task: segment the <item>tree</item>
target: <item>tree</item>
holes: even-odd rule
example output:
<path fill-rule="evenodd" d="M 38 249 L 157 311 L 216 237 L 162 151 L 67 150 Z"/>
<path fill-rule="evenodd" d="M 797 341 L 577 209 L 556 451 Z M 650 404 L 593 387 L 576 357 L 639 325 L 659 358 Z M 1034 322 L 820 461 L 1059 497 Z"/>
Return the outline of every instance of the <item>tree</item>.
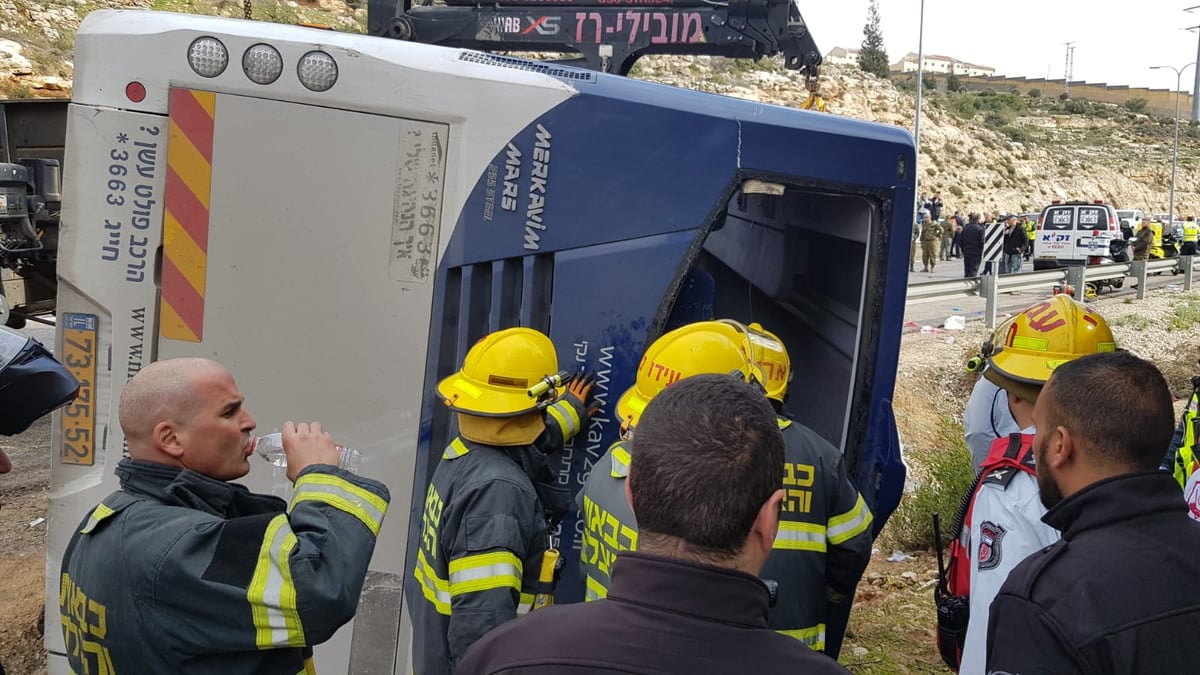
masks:
<path fill-rule="evenodd" d="M 946 79 L 947 91 L 952 92 L 959 92 L 962 88 L 961 82 L 956 73 L 950 73 Z"/>
<path fill-rule="evenodd" d="M 859 66 L 864 71 L 875 75 L 881 78 L 887 78 L 889 74 L 889 63 L 880 26 L 880 18 L 877 0 L 871 0 L 869 5 L 868 19 L 863 31 L 864 37 L 858 59 Z"/>

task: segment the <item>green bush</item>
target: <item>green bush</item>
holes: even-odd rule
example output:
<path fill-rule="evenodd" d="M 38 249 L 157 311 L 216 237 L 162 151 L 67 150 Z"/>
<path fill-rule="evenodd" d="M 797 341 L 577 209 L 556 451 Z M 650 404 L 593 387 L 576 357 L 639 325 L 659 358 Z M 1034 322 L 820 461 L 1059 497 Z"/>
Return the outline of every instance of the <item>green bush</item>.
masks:
<path fill-rule="evenodd" d="M 961 197 L 964 195 L 964 191 L 960 187 L 956 185 L 952 185 L 949 189 L 950 193 L 957 197 Z"/>
<path fill-rule="evenodd" d="M 1006 116 L 998 112 L 988 112 L 985 116 L 983 122 L 985 125 L 991 128 L 999 128 L 1004 126 L 1007 124 L 1008 120 Z"/>
<path fill-rule="evenodd" d="M 926 550 L 933 547 L 932 514 L 939 513 L 944 546 L 963 496 L 970 487 L 975 477 L 969 450 L 965 444 L 961 425 L 945 418 L 940 425 L 940 447 L 923 453 L 928 476 L 914 493 L 906 496 L 887 524 L 889 539 L 893 545 L 904 550 Z"/>
<path fill-rule="evenodd" d="M 1061 101 L 1065 101 L 1069 99 L 1069 95 L 1067 92 L 1063 92 L 1059 94 L 1058 99 Z"/>
<path fill-rule="evenodd" d="M 1123 107 L 1132 112 L 1139 113 L 1145 110 L 1149 102 L 1148 99 L 1139 97 L 1127 100 L 1123 103 Z"/>
<path fill-rule="evenodd" d="M 1038 88 L 1032 88 L 1028 93 L 1029 98 L 1033 99 L 1037 99 L 1041 97 L 1043 92 Z"/>
<path fill-rule="evenodd" d="M 947 91 L 950 92 L 959 92 L 962 88 L 961 82 L 956 74 L 951 73 L 946 77 Z"/>
<path fill-rule="evenodd" d="M 1031 141 L 1032 137 L 1029 131 L 1022 127 L 1008 125 L 997 130 L 1004 134 L 1011 140 L 1015 142 L 1026 143 Z"/>
<path fill-rule="evenodd" d="M 953 96 L 949 99 L 947 107 L 953 113 L 966 120 L 973 119 L 977 111 L 974 102 L 977 98 L 967 93 L 960 93 Z"/>
<path fill-rule="evenodd" d="M 1070 99 L 1064 103 L 1064 109 L 1067 113 L 1074 114 L 1086 114 L 1090 112 L 1091 106 L 1086 101 Z"/>

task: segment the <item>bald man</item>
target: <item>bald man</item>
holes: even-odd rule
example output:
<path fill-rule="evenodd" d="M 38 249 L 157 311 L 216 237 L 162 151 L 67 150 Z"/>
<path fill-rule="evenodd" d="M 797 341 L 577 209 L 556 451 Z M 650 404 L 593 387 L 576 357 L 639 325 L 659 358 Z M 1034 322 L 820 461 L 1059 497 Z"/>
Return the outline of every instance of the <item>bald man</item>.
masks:
<path fill-rule="evenodd" d="M 390 496 L 385 485 L 339 468 L 335 442 L 317 423 L 283 424 L 283 443 L 294 488 L 291 504 L 273 496 L 256 494 L 231 481 L 248 474 L 251 434 L 256 425 L 230 372 L 216 361 L 193 358 L 158 361 L 146 367 L 125 385 L 119 405 L 119 420 L 130 454 L 116 468 L 121 488 L 104 499 L 79 525 L 63 557 L 59 608 L 67 653 L 73 672 L 298 674 L 311 667 L 312 646 L 324 642 L 353 616 Z"/>

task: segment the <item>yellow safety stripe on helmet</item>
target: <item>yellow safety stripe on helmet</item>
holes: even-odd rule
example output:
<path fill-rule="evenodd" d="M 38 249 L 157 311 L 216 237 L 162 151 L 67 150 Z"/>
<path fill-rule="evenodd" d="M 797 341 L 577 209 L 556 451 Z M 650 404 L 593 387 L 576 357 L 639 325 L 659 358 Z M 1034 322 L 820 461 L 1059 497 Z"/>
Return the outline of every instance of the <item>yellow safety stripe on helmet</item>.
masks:
<path fill-rule="evenodd" d="M 290 508 L 294 508 L 298 503 L 306 501 L 319 501 L 330 505 L 359 519 L 374 535 L 378 535 L 387 507 L 386 502 L 375 494 L 339 476 L 322 473 L 309 473 L 299 478 L 294 485 L 294 493 Z"/>
<path fill-rule="evenodd" d="M 813 650 L 822 651 L 825 646 L 825 634 L 826 626 L 823 622 L 813 627 L 800 629 L 778 630 L 778 633 L 792 637 L 801 641 Z"/>
<path fill-rule="evenodd" d="M 451 598 L 449 590 L 449 582 L 440 578 L 428 562 L 423 549 L 418 551 L 418 558 L 414 570 L 414 577 L 422 588 L 423 595 L 435 608 L 438 613 L 448 616 L 451 614 Z"/>
<path fill-rule="evenodd" d="M 563 438 L 568 439 L 574 437 L 580 428 L 580 422 L 578 414 L 573 405 L 565 401 L 559 401 L 546 409 L 549 414 L 558 425 L 561 431 Z"/>
<path fill-rule="evenodd" d="M 1037 351 L 1048 351 L 1049 343 L 1046 339 L 1017 335 L 1012 337 L 1010 346 L 1017 348 L 1029 349 Z"/>
<path fill-rule="evenodd" d="M 529 613 L 532 609 L 535 599 L 535 595 L 528 593 L 520 593 L 518 606 L 516 612 L 517 616 L 521 616 Z"/>
<path fill-rule="evenodd" d="M 263 536 L 257 563 L 246 596 L 251 608 L 256 634 L 256 646 L 260 649 L 306 646 L 304 634 L 297 606 L 297 593 L 292 579 L 289 558 L 291 553 L 297 545 L 297 540 L 289 525 L 286 514 L 280 514 L 270 521 Z"/>
<path fill-rule="evenodd" d="M 781 430 L 788 428 L 792 423 L 792 421 L 788 419 L 782 417 L 778 417 L 777 420 L 778 428 Z"/>
<path fill-rule="evenodd" d="M 845 513 L 830 518 L 828 522 L 827 537 L 830 543 L 836 545 L 843 543 L 866 531 L 873 521 L 873 516 L 860 493 L 853 508 Z"/>
<path fill-rule="evenodd" d="M 624 478 L 628 476 L 631 456 L 628 450 L 624 446 L 619 446 L 613 449 L 610 474 L 614 478 Z"/>
<path fill-rule="evenodd" d="M 823 552 L 827 551 L 826 534 L 826 528 L 818 524 L 780 520 L 779 529 L 773 545 L 773 549 L 786 550 Z"/>
<path fill-rule="evenodd" d="M 512 553 L 508 551 L 494 552 L 467 556 L 451 561 L 449 565 L 449 591 L 451 596 L 502 588 L 511 588 L 520 592 L 523 567 L 521 561 Z"/>
<path fill-rule="evenodd" d="M 307 657 L 304 662 L 304 670 L 300 672 L 304 675 L 316 675 L 317 671 L 316 670 L 314 661 L 312 657 Z"/>
<path fill-rule="evenodd" d="M 92 512 L 87 522 L 79 532 L 83 534 L 88 534 L 103 520 L 113 515 L 115 511 L 104 503 L 99 503 Z"/>
<path fill-rule="evenodd" d="M 461 439 L 456 437 L 444 451 L 442 458 L 448 460 L 456 459 L 469 453 L 471 449 Z"/>
<path fill-rule="evenodd" d="M 1096 346 L 1097 353 L 1116 352 L 1116 347 L 1114 342 L 1099 342 Z"/>
<path fill-rule="evenodd" d="M 586 578 L 585 601 L 591 601 L 606 598 L 608 590 L 600 581 L 589 575 Z"/>

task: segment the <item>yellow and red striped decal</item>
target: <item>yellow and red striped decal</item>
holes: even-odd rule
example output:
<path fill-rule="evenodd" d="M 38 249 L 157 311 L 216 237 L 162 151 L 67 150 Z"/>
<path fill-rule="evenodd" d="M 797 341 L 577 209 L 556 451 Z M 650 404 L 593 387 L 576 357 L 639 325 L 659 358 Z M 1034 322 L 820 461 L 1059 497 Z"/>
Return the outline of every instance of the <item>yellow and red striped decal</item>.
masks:
<path fill-rule="evenodd" d="M 167 153 L 168 170 L 165 190 L 160 337 L 192 342 L 201 342 L 203 332 L 211 183 L 215 93 L 172 88 L 169 99 L 169 131 Z"/>

